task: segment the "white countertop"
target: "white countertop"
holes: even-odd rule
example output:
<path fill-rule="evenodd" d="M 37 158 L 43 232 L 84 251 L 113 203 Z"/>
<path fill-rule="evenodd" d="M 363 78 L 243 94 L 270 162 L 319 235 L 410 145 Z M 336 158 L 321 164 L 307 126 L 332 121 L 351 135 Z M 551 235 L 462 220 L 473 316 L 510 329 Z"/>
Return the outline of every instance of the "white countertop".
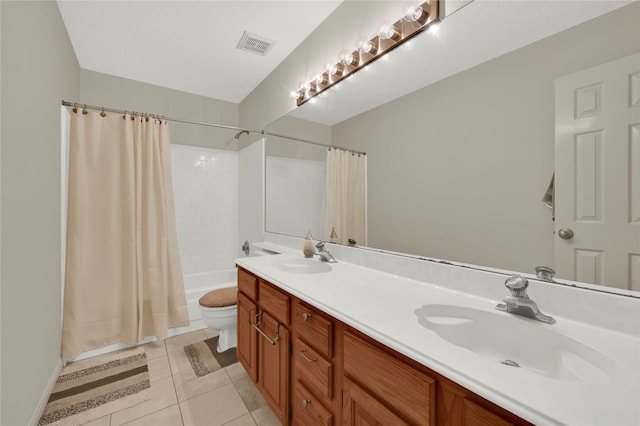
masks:
<path fill-rule="evenodd" d="M 534 321 L 494 310 L 497 301 L 431 283 L 414 280 L 338 260 L 329 272 L 306 274 L 285 271 L 277 266 L 277 262 L 288 259 L 303 258 L 302 254 L 290 251 L 283 254 L 242 258 L 236 260 L 237 264 L 339 320 L 450 379 L 494 403 L 535 424 L 608 425 L 640 425 L 640 338 L 635 335 L 618 332 L 555 315 L 556 323 L 551 325 L 534 322 L 541 327 L 549 327 L 555 332 L 572 338 L 604 354 L 612 360 L 615 373 L 609 379 L 590 381 L 553 379 L 527 370 L 506 366 L 448 342 L 429 329 L 419 324 L 415 311 L 428 304 L 446 304 L 467 307 L 513 317 L 513 321 Z M 545 314 L 545 305 L 539 307 Z"/>

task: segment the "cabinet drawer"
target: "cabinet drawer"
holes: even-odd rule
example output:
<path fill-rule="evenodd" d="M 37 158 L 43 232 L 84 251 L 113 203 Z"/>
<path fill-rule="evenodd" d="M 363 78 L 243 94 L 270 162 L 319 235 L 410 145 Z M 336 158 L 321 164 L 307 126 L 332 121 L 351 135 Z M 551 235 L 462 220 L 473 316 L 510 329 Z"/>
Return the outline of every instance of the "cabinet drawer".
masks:
<path fill-rule="evenodd" d="M 327 358 L 332 358 L 333 354 L 333 323 L 329 320 L 319 314 L 318 311 L 300 302 L 294 303 L 294 317 L 293 319 L 295 332 L 307 343 L 314 349 Z"/>
<path fill-rule="evenodd" d="M 391 354 L 346 331 L 344 335 L 344 373 L 351 378 L 370 393 L 394 408 L 411 423 L 423 425 L 435 425 L 435 380 L 406 364 Z"/>
<path fill-rule="evenodd" d="M 333 416 L 314 396 L 311 392 L 309 392 L 301 382 L 296 382 L 292 402 L 293 418 L 294 424 L 306 426 L 314 425 L 333 426 Z"/>
<path fill-rule="evenodd" d="M 257 278 L 244 270 L 238 267 L 238 274 L 237 281 L 238 289 L 254 301 L 257 300 Z"/>
<path fill-rule="evenodd" d="M 274 287 L 270 284 L 262 280 L 259 280 L 259 304 L 261 309 L 266 311 L 279 322 L 289 326 L 289 317 L 290 301 L 289 296 Z"/>
<path fill-rule="evenodd" d="M 298 338 L 294 341 L 292 358 L 294 359 L 294 365 L 297 370 L 298 376 L 303 381 L 318 394 L 331 400 L 333 395 L 333 367 L 332 363 L 326 360 L 304 342 Z"/>

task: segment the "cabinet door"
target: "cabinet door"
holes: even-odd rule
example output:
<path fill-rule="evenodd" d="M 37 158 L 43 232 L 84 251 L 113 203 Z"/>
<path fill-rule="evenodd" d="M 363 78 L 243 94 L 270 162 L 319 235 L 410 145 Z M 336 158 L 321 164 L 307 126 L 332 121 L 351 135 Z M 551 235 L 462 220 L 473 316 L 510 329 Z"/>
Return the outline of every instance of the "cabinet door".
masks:
<path fill-rule="evenodd" d="M 290 338 L 288 329 L 268 314 L 264 310 L 261 314 L 259 343 L 258 348 L 258 387 L 267 402 L 283 424 L 288 424 L 289 400 L 289 352 Z"/>
<path fill-rule="evenodd" d="M 254 324 L 257 311 L 257 306 L 248 298 L 242 293 L 238 292 L 237 311 L 237 329 L 238 337 L 237 352 L 238 358 L 253 381 L 256 382 L 258 369 L 257 360 L 257 331 L 253 328 L 252 324 Z"/>
<path fill-rule="evenodd" d="M 343 380 L 343 395 L 342 424 L 352 426 L 377 425 L 375 426 L 390 425 L 406 425 L 407 422 L 390 411 L 375 398 L 346 377 Z"/>

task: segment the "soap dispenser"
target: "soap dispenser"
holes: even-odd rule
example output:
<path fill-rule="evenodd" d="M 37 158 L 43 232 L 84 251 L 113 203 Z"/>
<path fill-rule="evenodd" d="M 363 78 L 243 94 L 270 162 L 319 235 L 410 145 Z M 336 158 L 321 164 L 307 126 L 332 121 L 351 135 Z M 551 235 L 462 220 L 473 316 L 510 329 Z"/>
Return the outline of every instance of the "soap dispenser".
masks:
<path fill-rule="evenodd" d="M 310 230 L 309 230 L 305 238 L 303 250 L 303 253 L 306 258 L 311 258 L 314 256 L 315 252 L 315 245 Z"/>
<path fill-rule="evenodd" d="M 335 227 L 332 227 L 332 230 L 329 238 L 329 242 L 332 243 L 337 243 L 338 241 L 338 236 L 336 232 Z"/>

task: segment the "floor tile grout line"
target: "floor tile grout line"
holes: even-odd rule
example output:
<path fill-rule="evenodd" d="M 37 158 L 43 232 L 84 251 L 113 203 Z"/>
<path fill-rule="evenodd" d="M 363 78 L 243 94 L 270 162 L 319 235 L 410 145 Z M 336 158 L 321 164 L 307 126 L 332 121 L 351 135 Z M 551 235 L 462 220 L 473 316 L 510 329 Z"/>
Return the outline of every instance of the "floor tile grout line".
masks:
<path fill-rule="evenodd" d="M 169 368 L 171 372 L 171 379 L 175 396 L 176 396 L 176 401 L 182 425 L 184 426 L 184 417 L 182 412 L 182 408 L 180 402 L 176 387 L 175 377 L 170 359 L 169 358 L 169 351 L 167 347 L 166 343 L 163 339 L 163 342 L 167 356 L 167 361 L 169 364 Z"/>

